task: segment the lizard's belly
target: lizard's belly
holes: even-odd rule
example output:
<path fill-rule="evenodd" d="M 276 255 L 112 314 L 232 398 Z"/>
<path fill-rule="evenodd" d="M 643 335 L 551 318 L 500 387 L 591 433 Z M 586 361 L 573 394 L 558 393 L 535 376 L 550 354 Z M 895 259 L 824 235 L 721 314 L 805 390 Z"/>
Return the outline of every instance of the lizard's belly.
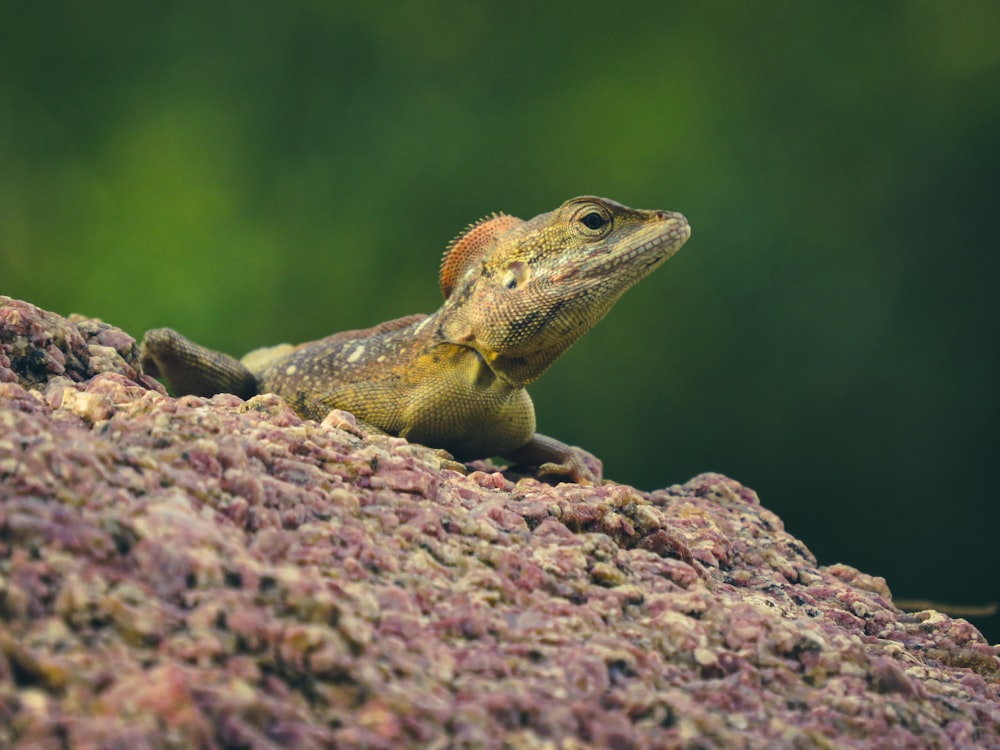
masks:
<path fill-rule="evenodd" d="M 432 447 L 445 449 L 461 461 L 503 454 L 528 442 L 534 434 L 535 422 L 533 405 L 526 391 L 511 387 L 499 381 L 478 355 L 468 348 L 454 345 L 440 345 L 401 364 L 389 365 L 377 371 L 355 372 L 349 367 L 319 368 L 314 360 L 300 370 L 289 372 L 299 358 L 293 355 L 270 372 L 279 371 L 283 377 L 268 377 L 268 372 L 261 380 L 262 389 L 279 394 L 302 416 L 320 421 L 333 409 L 342 409 L 386 432 Z"/>
<path fill-rule="evenodd" d="M 431 399 L 419 398 L 411 402 L 405 418 L 406 426 L 398 434 L 412 441 L 447 450 L 460 460 L 466 460 L 501 455 L 523 445 L 533 436 L 535 429 L 534 410 L 528 393 L 522 389 L 504 394 L 480 393 L 470 394 L 454 390 Z"/>
<path fill-rule="evenodd" d="M 432 447 L 445 449 L 461 461 L 500 455 L 521 446 L 531 438 L 535 429 L 534 410 L 528 395 L 523 389 L 507 393 L 473 392 L 457 388 L 398 388 L 383 382 L 365 382 L 339 386 L 320 395 L 299 391 L 278 393 L 302 416 L 320 421 L 334 408 L 350 412 L 360 419 L 386 432 Z"/>
<path fill-rule="evenodd" d="M 408 379 L 409 391 L 403 414 L 403 426 L 398 434 L 413 441 L 447 450 L 461 460 L 487 457 L 504 453 L 525 444 L 534 435 L 535 421 L 533 405 L 526 391 L 520 388 L 514 388 L 499 380 L 477 352 L 467 347 L 445 344 L 434 347 L 414 360 L 411 367 L 412 379 Z"/>

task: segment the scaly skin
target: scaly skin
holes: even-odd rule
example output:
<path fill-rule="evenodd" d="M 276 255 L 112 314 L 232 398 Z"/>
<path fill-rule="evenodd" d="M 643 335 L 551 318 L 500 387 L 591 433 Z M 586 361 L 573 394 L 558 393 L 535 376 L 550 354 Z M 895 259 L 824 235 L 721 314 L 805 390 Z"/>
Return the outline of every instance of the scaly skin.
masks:
<path fill-rule="evenodd" d="M 176 392 L 204 395 L 230 391 L 244 398 L 271 391 L 283 397 L 302 417 L 321 420 L 333 409 L 343 409 L 382 431 L 448 451 L 461 460 L 501 456 L 580 483 L 600 482 L 600 462 L 582 450 L 536 433 L 533 405 L 525 387 L 541 375 L 568 348 L 607 313 L 621 295 L 673 255 L 691 235 L 683 215 L 662 211 L 635 210 L 603 198 L 577 197 L 550 212 L 526 221 L 500 213 L 475 224 L 452 243 L 442 263 L 441 284 L 445 304 L 432 315 L 413 315 L 363 330 L 345 332 L 297 346 L 284 345 L 250 353 L 241 361 L 192 343 L 169 328 L 147 331 L 141 350 L 146 373 L 164 377 Z"/>

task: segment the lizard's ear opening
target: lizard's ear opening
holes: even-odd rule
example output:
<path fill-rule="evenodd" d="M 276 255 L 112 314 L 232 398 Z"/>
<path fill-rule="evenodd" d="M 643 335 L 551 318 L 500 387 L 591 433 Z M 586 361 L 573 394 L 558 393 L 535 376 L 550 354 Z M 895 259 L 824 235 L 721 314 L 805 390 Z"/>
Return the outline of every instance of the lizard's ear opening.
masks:
<path fill-rule="evenodd" d="M 510 290 L 516 289 L 524 285 L 531 278 L 531 269 L 527 264 L 520 261 L 516 261 L 510 265 L 501 278 L 501 283 L 504 288 Z"/>
<path fill-rule="evenodd" d="M 523 221 L 518 218 L 503 214 L 495 214 L 469 226 L 466 231 L 451 242 L 443 258 L 440 275 L 441 288 L 443 295 L 447 299 L 469 269 L 486 257 L 497 237 Z"/>

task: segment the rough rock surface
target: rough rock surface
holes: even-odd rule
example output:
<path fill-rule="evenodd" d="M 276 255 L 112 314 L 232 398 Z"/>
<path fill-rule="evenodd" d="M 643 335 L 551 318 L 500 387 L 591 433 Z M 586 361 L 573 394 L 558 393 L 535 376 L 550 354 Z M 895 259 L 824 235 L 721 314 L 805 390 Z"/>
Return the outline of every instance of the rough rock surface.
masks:
<path fill-rule="evenodd" d="M 748 488 L 717 474 L 648 494 L 619 484 L 589 488 L 511 479 L 483 464 L 466 476 L 443 467 L 439 454 L 399 439 L 365 434 L 342 412 L 319 424 L 299 419 L 275 396 L 170 399 L 152 382 L 137 377 L 134 341 L 99 321 L 65 319 L 0 296 L 0 747 L 349 748 L 1000 747 L 1000 659 L 970 624 L 932 611 L 909 615 L 894 608 L 885 581 L 842 565 L 822 567 Z"/>

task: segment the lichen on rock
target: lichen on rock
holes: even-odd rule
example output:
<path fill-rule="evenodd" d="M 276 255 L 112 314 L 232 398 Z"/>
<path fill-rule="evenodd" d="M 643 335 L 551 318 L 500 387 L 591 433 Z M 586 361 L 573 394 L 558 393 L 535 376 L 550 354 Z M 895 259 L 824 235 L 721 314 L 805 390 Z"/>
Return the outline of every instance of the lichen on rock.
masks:
<path fill-rule="evenodd" d="M 360 429 L 344 414 L 320 424 L 302 420 L 275 396 L 172 399 L 137 371 L 134 340 L 104 323 L 64 318 L 0 296 L 0 747 L 336 747 L 340 748 L 983 747 L 1000 745 L 1000 659 L 971 624 L 931 611 L 908 615 L 895 608 L 885 581 L 843 565 L 821 566 L 751 490 L 712 473 L 651 494 L 611 482 L 600 487 L 554 486 L 502 474 L 486 461 L 464 476 L 430 449 Z"/>

